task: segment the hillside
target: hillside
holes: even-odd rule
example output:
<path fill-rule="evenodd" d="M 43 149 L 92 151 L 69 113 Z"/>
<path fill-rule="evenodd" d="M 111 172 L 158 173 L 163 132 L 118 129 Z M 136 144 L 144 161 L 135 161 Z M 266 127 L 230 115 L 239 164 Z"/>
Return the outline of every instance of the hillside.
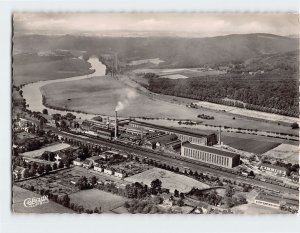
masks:
<path fill-rule="evenodd" d="M 235 35 L 201 38 L 149 37 L 137 37 L 133 38 L 125 37 L 90 37 L 69 35 L 59 36 L 35 35 L 18 35 L 13 38 L 14 48 L 17 51 L 33 52 L 58 49 L 75 50 L 83 50 L 98 55 L 111 52 L 117 52 L 119 59 L 124 61 L 131 58 L 142 59 L 153 58 L 157 58 L 167 61 L 159 66 L 172 67 L 195 67 L 207 64 L 211 64 L 233 62 L 242 62 L 246 60 L 263 54 L 280 53 L 298 49 L 298 40 L 294 38 L 285 37 L 269 34 L 235 34 Z"/>
<path fill-rule="evenodd" d="M 171 95 L 224 104 L 239 107 L 243 107 L 250 109 L 297 117 L 299 115 L 298 104 L 298 88 L 299 84 L 298 75 L 298 61 L 299 51 L 292 52 L 264 55 L 254 58 L 236 66 L 237 67 L 229 71 L 227 74 L 215 76 L 205 76 L 174 80 L 150 75 L 145 75 L 149 82 L 147 87 L 150 91 L 162 94 Z"/>

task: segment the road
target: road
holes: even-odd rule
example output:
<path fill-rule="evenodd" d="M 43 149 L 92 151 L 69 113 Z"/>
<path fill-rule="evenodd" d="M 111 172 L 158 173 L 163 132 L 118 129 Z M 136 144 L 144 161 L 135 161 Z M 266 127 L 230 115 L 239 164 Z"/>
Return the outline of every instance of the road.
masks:
<path fill-rule="evenodd" d="M 241 182 L 257 186 L 264 189 L 268 189 L 281 192 L 299 195 L 299 191 L 285 187 L 275 184 L 271 184 L 263 181 L 257 180 L 220 170 L 213 168 L 207 167 L 197 163 L 196 161 L 190 160 L 185 158 L 184 160 L 178 156 L 179 157 L 169 157 L 165 155 L 143 150 L 139 148 L 135 148 L 102 139 L 96 139 L 88 137 L 84 137 L 80 135 L 76 135 L 68 132 L 60 131 L 56 128 L 51 126 L 47 126 L 43 129 L 48 129 L 52 131 L 56 134 L 65 137 L 75 140 L 79 141 L 86 144 L 87 143 L 98 145 L 104 145 L 115 149 L 124 151 L 153 159 L 174 167 L 187 167 L 194 171 L 205 173 L 210 173 L 216 176 L 225 177 L 223 178 L 233 179 L 237 182 Z M 32 120 L 31 118 L 27 120 Z"/>

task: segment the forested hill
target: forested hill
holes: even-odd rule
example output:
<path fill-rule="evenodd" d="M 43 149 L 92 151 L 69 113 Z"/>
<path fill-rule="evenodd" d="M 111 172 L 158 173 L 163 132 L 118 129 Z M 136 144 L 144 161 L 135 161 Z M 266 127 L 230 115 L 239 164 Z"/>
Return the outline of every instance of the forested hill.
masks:
<path fill-rule="evenodd" d="M 224 75 L 202 77 L 196 77 L 185 79 L 173 79 L 164 78 L 148 75 L 149 78 L 147 87 L 150 91 L 163 94 L 190 98 L 200 100 L 207 101 L 251 109 L 275 113 L 285 115 L 299 117 L 299 96 L 298 91 L 299 85 L 298 74 L 299 65 L 298 61 L 299 51 L 285 53 L 265 55 L 247 61 L 239 65 Z M 245 105 L 238 101 L 246 103 Z M 234 101 L 227 101 L 229 99 Z"/>
<path fill-rule="evenodd" d="M 124 60 L 132 58 L 140 59 L 159 58 L 165 61 L 162 65 L 168 67 L 195 67 L 207 64 L 211 65 L 214 64 L 232 62 L 240 62 L 265 54 L 286 52 L 298 49 L 298 39 L 268 34 L 235 34 L 235 35 L 201 38 L 146 37 L 91 37 L 67 35 L 59 36 L 35 35 L 18 35 L 13 38 L 14 48 L 17 51 L 34 52 L 44 50 L 62 49 L 71 50 L 85 50 L 98 55 L 111 52 L 117 52 L 119 59 Z"/>

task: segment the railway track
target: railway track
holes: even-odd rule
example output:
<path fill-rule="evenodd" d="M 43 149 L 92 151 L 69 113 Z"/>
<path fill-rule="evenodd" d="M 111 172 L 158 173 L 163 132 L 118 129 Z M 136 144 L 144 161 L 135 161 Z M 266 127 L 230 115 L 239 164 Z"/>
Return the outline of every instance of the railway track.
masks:
<path fill-rule="evenodd" d="M 86 137 L 84 138 L 80 135 L 73 134 L 61 131 L 55 130 L 55 133 L 63 137 L 77 141 L 81 142 L 83 144 L 92 146 L 95 145 L 104 145 L 115 149 L 124 151 L 135 154 L 141 157 L 152 159 L 161 163 L 164 163 L 170 166 L 177 167 L 187 167 L 194 171 L 205 173 L 209 173 L 213 175 L 235 180 L 236 182 L 240 182 L 244 183 L 264 189 L 272 190 L 272 191 L 289 193 L 294 194 L 299 194 L 298 190 L 286 187 L 279 185 L 266 182 L 255 179 L 250 178 L 237 174 L 233 171 L 227 170 L 229 171 L 222 170 L 218 167 L 212 167 L 209 165 L 205 166 L 199 162 L 191 160 L 184 158 L 185 159 L 174 156 L 171 156 L 157 152 L 152 151 L 142 148 L 136 148 L 132 146 L 126 145 L 103 139 L 97 138 Z"/>

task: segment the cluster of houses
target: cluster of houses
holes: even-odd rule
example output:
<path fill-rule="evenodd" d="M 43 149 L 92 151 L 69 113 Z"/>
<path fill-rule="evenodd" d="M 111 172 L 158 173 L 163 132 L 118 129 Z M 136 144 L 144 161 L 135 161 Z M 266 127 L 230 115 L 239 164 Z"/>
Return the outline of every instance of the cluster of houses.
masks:
<path fill-rule="evenodd" d="M 125 170 L 120 168 L 114 168 L 113 166 L 107 165 L 108 160 L 115 157 L 120 157 L 126 158 L 127 156 L 126 154 L 122 154 L 118 152 L 114 151 L 106 151 L 98 155 L 90 157 L 81 162 L 79 158 L 78 158 L 73 161 L 73 164 L 77 166 L 81 166 L 87 169 L 89 169 L 93 168 L 93 170 L 109 175 L 113 175 L 120 178 L 123 178 L 127 176 L 127 174 Z"/>

